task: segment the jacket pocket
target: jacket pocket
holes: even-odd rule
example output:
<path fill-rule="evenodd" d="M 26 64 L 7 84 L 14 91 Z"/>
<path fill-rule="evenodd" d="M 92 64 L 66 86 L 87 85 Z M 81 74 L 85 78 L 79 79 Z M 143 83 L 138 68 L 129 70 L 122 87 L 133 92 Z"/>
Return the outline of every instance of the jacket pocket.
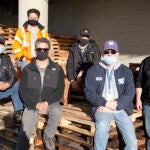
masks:
<path fill-rule="evenodd" d="M 29 88 L 39 89 L 41 86 L 41 80 L 40 76 L 37 72 L 33 72 L 32 71 L 28 72 L 27 86 Z"/>
<path fill-rule="evenodd" d="M 56 88 L 57 87 L 58 79 L 58 72 L 55 70 L 47 70 L 45 76 L 44 82 L 44 86 L 47 87 Z"/>

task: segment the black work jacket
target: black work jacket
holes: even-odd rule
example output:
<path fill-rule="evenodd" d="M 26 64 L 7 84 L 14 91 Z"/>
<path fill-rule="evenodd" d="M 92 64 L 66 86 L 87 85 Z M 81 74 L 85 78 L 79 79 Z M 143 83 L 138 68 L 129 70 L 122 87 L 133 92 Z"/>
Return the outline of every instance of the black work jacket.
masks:
<path fill-rule="evenodd" d="M 17 79 L 16 72 L 11 61 L 10 57 L 6 54 L 0 54 L 0 81 L 7 82 L 11 83 L 10 84 L 10 87 L 13 86 Z"/>
<path fill-rule="evenodd" d="M 100 50 L 98 45 L 92 40 L 93 41 L 90 41 L 87 47 L 86 51 L 85 51 L 83 56 L 81 56 L 81 53 L 79 47 L 79 43 L 77 42 L 70 48 L 69 52 L 69 56 L 67 62 L 66 68 L 67 74 L 67 76 L 70 81 L 76 79 L 77 76 L 80 71 L 83 70 L 86 74 L 86 72 L 92 65 L 97 64 L 100 60 Z"/>
<path fill-rule="evenodd" d="M 144 105 L 149 105 L 150 107 L 150 56 L 148 57 L 146 57 L 141 63 L 141 64 L 138 77 L 136 81 L 136 88 L 142 88 L 142 92 L 141 99 L 142 100 Z"/>
<path fill-rule="evenodd" d="M 50 59 L 49 60 L 49 64 L 46 69 L 45 72 L 43 84 L 43 87 L 41 87 L 41 78 L 40 73 L 36 65 L 36 60 L 26 66 L 23 70 L 19 88 L 19 93 L 24 103 L 25 107 L 32 109 L 35 109 L 37 103 L 43 101 L 47 101 L 49 105 L 50 104 L 61 101 L 63 96 L 64 90 L 64 73 L 62 69 L 59 65 L 55 63 Z"/>

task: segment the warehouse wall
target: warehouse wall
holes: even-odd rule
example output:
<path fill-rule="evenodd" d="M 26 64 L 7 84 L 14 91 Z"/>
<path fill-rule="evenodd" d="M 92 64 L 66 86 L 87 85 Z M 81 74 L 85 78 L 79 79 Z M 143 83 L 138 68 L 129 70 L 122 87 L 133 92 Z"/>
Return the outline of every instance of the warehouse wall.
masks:
<path fill-rule="evenodd" d="M 54 33 L 72 35 L 76 35 L 79 30 L 83 27 L 87 27 L 91 29 L 92 36 L 102 48 L 102 44 L 105 40 L 112 39 L 117 40 L 119 44 L 121 54 L 124 54 L 123 61 L 127 61 L 126 59 L 131 62 L 140 61 L 144 57 L 149 54 L 150 40 L 149 35 L 150 37 L 150 1 L 148 0 L 106 0 L 95 0 L 91 1 L 83 0 L 82 1 L 78 0 L 67 0 L 63 1 L 59 0 L 51 0 L 49 4 L 49 31 Z M 136 56 L 136 61 L 135 59 Z"/>
<path fill-rule="evenodd" d="M 49 0 L 49 19 L 48 17 L 49 25 L 49 32 L 56 34 L 73 35 L 75 36 L 82 27 L 87 27 L 91 29 L 93 39 L 95 39 L 102 49 L 102 46 L 104 41 L 109 39 L 113 39 L 118 41 L 121 55 L 123 54 L 121 58 L 125 63 L 132 62 L 139 62 L 145 57 L 149 54 L 149 50 L 150 44 L 149 39 L 150 31 L 149 26 L 150 28 L 150 1 L 148 0 L 92 0 L 94 1 L 88 0 L 63 0 L 65 1 L 59 0 Z M 5 24 L 13 26 L 17 26 L 18 24 L 17 8 L 16 7 L 17 5 L 16 0 L 10 1 L 7 3 L 3 0 L 1 7 L 1 11 L 0 13 L 1 17 L 0 24 Z"/>

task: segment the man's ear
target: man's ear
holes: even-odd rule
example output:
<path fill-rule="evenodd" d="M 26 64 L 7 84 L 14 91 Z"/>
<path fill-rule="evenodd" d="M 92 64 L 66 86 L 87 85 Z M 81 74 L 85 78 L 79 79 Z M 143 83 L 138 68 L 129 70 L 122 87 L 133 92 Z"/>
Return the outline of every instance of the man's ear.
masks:
<path fill-rule="evenodd" d="M 115 54 L 118 56 L 121 54 L 118 52 Z"/>

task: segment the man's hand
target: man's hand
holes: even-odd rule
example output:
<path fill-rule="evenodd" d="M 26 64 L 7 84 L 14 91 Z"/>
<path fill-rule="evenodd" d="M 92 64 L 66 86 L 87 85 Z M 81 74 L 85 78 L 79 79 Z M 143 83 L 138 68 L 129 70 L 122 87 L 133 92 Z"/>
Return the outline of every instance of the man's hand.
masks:
<path fill-rule="evenodd" d="M 100 106 L 97 110 L 97 112 L 113 112 L 114 110 L 108 108 L 103 106 Z"/>
<path fill-rule="evenodd" d="M 4 82 L 0 81 L 0 90 L 3 91 L 9 88 L 10 87 L 10 83 L 6 82 Z"/>
<path fill-rule="evenodd" d="M 48 107 L 48 102 L 44 101 L 46 102 L 41 102 L 37 103 L 36 108 L 39 112 L 39 114 L 46 114 Z"/>
<path fill-rule="evenodd" d="M 141 110 L 142 108 L 142 103 L 141 99 L 137 99 L 136 102 L 136 106 L 137 110 Z"/>
<path fill-rule="evenodd" d="M 116 110 L 117 106 L 117 101 L 113 100 L 114 101 L 107 101 L 105 107 L 110 108 L 108 109 Z"/>
<path fill-rule="evenodd" d="M 141 110 L 142 108 L 142 104 L 141 97 L 143 89 L 141 88 L 136 88 L 136 106 L 137 110 Z"/>

